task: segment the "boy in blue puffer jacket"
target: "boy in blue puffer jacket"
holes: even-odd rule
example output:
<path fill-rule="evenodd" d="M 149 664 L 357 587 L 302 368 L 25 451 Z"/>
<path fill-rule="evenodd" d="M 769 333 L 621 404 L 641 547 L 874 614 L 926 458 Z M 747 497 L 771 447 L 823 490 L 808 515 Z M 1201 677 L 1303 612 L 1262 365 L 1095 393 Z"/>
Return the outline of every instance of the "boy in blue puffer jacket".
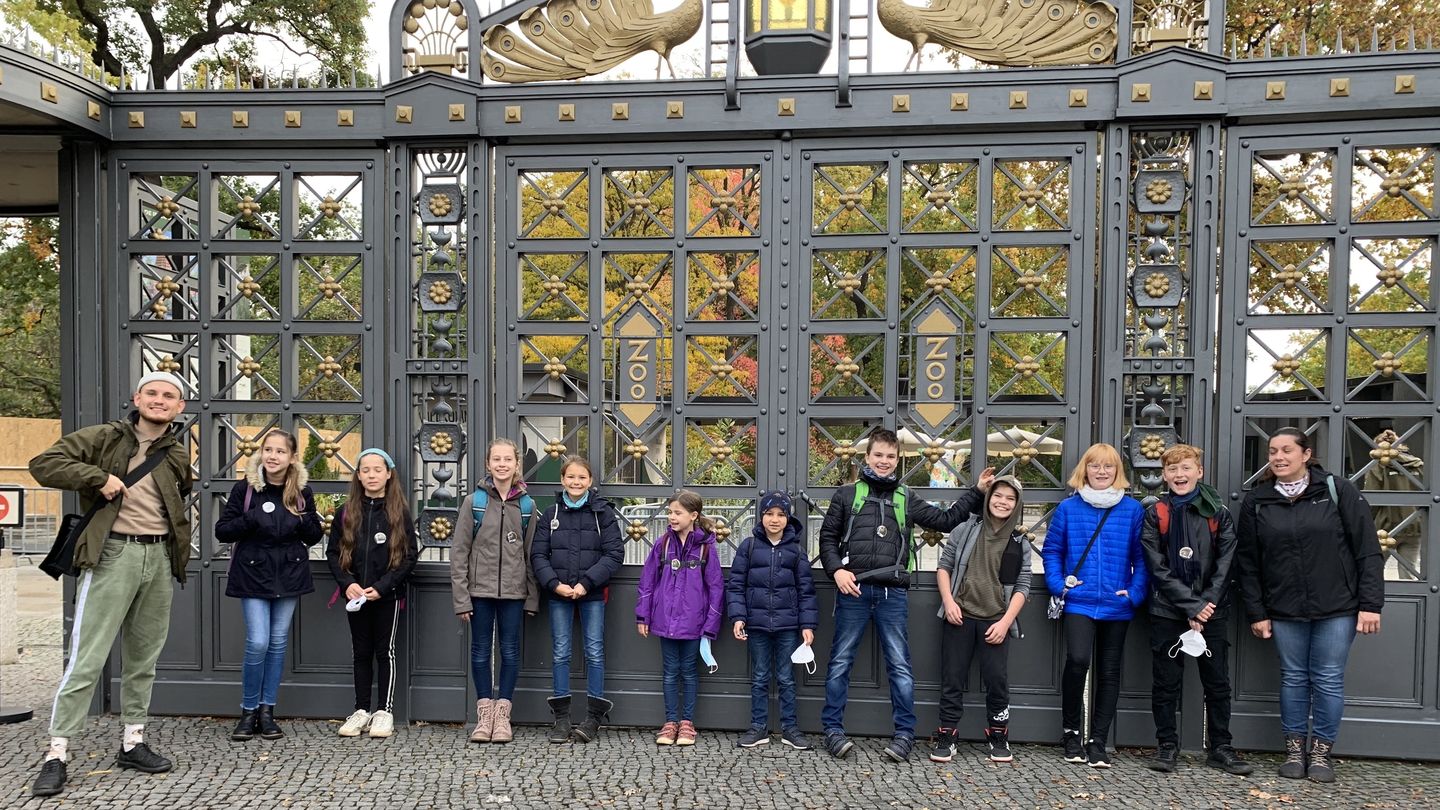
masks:
<path fill-rule="evenodd" d="M 790 658 L 800 642 L 811 646 L 818 621 L 818 604 L 806 548 L 803 524 L 793 516 L 791 498 L 783 491 L 772 491 L 761 496 L 757 509 L 759 516 L 753 535 L 742 542 L 732 562 L 727 589 L 727 611 L 732 619 L 734 637 L 748 643 L 751 662 L 752 700 L 752 724 L 739 740 L 738 747 L 751 748 L 769 742 L 768 719 L 769 690 L 772 671 L 779 688 L 782 742 L 801 751 L 811 746 L 797 725 L 794 677 Z"/>

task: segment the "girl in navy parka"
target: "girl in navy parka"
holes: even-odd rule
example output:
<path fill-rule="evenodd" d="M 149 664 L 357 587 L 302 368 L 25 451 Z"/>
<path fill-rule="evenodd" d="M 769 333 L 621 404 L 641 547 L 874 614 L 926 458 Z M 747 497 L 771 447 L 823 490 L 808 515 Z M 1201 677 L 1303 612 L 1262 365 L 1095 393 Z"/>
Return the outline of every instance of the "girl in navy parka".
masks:
<path fill-rule="evenodd" d="M 244 742 L 258 735 L 265 739 L 279 739 L 284 733 L 273 717 L 284 664 L 291 621 L 301 595 L 314 591 L 308 548 L 320 540 L 323 532 L 306 469 L 299 454 L 295 435 L 278 429 L 266 432 L 259 451 L 249 459 L 246 479 L 235 484 L 216 525 L 214 534 L 220 542 L 234 544 L 227 580 L 226 595 L 241 599 L 245 628 L 245 649 L 242 667 L 242 714 L 230 738 Z"/>
<path fill-rule="evenodd" d="M 694 745 L 697 736 L 693 721 L 698 681 L 696 666 L 702 639 L 713 641 L 718 635 L 724 596 L 724 584 L 712 520 L 702 515 L 703 499 L 691 490 L 679 490 L 668 503 L 668 530 L 655 542 L 645 562 L 637 589 L 636 621 L 639 634 L 646 638 L 652 633 L 660 638 L 663 660 L 663 686 L 666 720 L 656 737 L 657 745 Z"/>
<path fill-rule="evenodd" d="M 552 648 L 553 697 L 547 699 L 555 718 L 549 742 L 565 743 L 571 734 L 570 660 L 575 613 L 579 613 L 586 666 L 586 717 L 572 732 L 581 743 L 596 740 L 600 724 L 614 704 L 604 697 L 604 623 L 609 581 L 624 562 L 624 548 L 617 515 L 613 507 L 590 488 L 593 480 L 590 464 L 583 457 L 566 457 L 560 472 L 563 491 L 557 494 L 554 507 L 539 516 L 531 551 L 531 560 L 537 584 L 548 595 Z"/>
<path fill-rule="evenodd" d="M 772 671 L 778 686 L 781 720 L 781 742 L 803 751 L 811 746 L 798 726 L 791 655 L 800 644 L 812 645 L 818 621 L 818 605 L 807 551 L 803 524 L 791 514 L 791 500 L 784 491 L 764 493 L 757 504 L 758 520 L 752 536 L 741 542 L 731 565 L 727 591 L 727 612 L 733 623 L 733 636 L 748 643 L 751 664 L 752 712 L 751 728 L 739 738 L 738 746 L 748 748 L 769 743 L 768 714 L 770 680 Z"/>
<path fill-rule="evenodd" d="M 1061 622 L 1066 644 L 1066 658 L 1062 679 L 1062 713 L 1064 756 L 1067 762 L 1086 763 L 1095 768 L 1111 767 L 1106 745 L 1118 701 L 1124 638 L 1135 609 L 1148 595 L 1148 576 L 1140 536 L 1145 511 L 1139 502 L 1125 494 L 1128 484 L 1118 450 L 1100 442 L 1087 449 L 1067 482 L 1076 492 L 1057 505 L 1051 517 L 1042 552 L 1047 587 L 1052 595 L 1064 594 L 1065 604 Z M 1082 744 L 1084 684 L 1094 651 L 1096 691 L 1091 713 L 1091 727 L 1089 741 Z"/>

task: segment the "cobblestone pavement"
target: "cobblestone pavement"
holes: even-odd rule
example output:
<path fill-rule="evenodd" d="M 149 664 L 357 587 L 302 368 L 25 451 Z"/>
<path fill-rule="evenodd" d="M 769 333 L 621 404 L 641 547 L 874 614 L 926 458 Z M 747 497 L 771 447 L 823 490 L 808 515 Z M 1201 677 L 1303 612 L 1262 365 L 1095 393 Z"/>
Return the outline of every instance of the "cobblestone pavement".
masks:
<path fill-rule="evenodd" d="M 990 764 L 978 746 L 966 746 L 951 764 L 937 765 L 918 755 L 905 765 L 883 759 L 880 740 L 861 740 L 847 759 L 840 762 L 819 751 L 797 752 L 775 743 L 752 751 L 734 748 L 735 734 L 706 734 L 693 749 L 656 749 L 647 733 L 611 728 L 594 744 L 549 745 L 541 727 L 521 727 L 511 745 L 465 744 L 465 728 L 452 725 L 411 726 L 388 740 L 336 738 L 337 722 L 284 722 L 288 737 L 278 741 L 229 742 L 229 720 L 203 718 L 158 718 L 148 728 L 149 743 L 178 762 L 175 772 L 157 777 L 112 768 L 120 730 L 114 718 L 95 718 L 71 745 L 70 783 L 60 802 L 30 798 L 29 786 L 46 742 L 43 720 L 0 728 L 0 807 L 155 808 L 429 808 L 433 807 L 596 808 L 1095 808 L 1120 806 L 1155 808 L 1432 808 L 1440 806 L 1440 766 L 1378 761 L 1341 761 L 1337 783 L 1326 786 L 1274 777 L 1275 757 L 1257 757 L 1258 775 L 1246 778 L 1223 775 L 1188 755 L 1189 767 L 1169 776 L 1148 772 L 1136 751 L 1120 752 L 1113 769 L 1103 772 L 1062 762 L 1056 747 L 1017 746 L 1014 764 Z"/>
<path fill-rule="evenodd" d="M 1326 786 L 1274 777 L 1275 756 L 1254 756 L 1258 774 L 1242 779 L 1207 768 L 1195 754 L 1176 775 L 1154 774 L 1143 766 L 1144 751 L 1120 751 L 1108 772 L 1062 762 L 1057 747 L 1018 745 L 1013 764 L 990 764 L 980 745 L 965 745 L 951 764 L 931 764 L 918 749 L 910 763 L 894 764 L 881 755 L 883 740 L 861 739 L 847 759 L 839 762 L 820 751 L 796 752 L 775 742 L 753 750 L 736 749 L 734 733 L 702 733 L 694 749 L 657 749 L 647 731 L 607 728 L 596 744 L 549 745 L 542 727 L 520 727 L 510 745 L 467 745 L 464 728 L 453 725 L 414 725 L 385 740 L 337 738 L 338 721 L 281 721 L 289 734 L 281 741 L 230 742 L 230 720 L 209 718 L 156 718 L 146 730 L 149 743 L 178 762 L 174 772 L 156 777 L 112 767 L 120 730 L 117 718 L 93 718 L 71 745 L 70 784 L 58 799 L 32 799 L 28 789 L 47 742 L 45 716 L 60 672 L 59 623 L 21 605 L 21 664 L 2 667 L 6 703 L 26 703 L 37 711 L 37 720 L 0 728 L 0 808 L 271 808 L 367 810 L 374 808 L 747 808 L 1079 808 L 1128 807 L 1218 810 L 1225 808 L 1440 808 L 1440 765 L 1368 760 L 1341 760 L 1336 784 Z"/>

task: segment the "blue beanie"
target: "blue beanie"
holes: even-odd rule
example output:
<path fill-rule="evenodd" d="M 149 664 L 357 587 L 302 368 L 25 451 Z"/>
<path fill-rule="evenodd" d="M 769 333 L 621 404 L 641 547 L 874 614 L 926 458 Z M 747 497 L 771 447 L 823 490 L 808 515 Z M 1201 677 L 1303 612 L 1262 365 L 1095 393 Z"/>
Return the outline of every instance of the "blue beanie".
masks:
<path fill-rule="evenodd" d="M 763 493 L 758 502 L 757 510 L 758 516 L 762 516 L 770 509 L 779 507 L 788 516 L 793 515 L 791 498 L 786 492 L 779 490 Z"/>

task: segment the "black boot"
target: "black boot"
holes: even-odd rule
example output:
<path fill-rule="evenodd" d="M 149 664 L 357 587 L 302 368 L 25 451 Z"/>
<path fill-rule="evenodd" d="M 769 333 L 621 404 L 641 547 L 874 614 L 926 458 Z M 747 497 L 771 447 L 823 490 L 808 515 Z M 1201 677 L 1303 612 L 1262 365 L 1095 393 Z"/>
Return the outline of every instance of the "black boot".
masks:
<path fill-rule="evenodd" d="M 231 734 L 231 739 L 235 741 L 250 741 L 258 731 L 257 710 L 242 708 L 242 713 Z"/>
<path fill-rule="evenodd" d="M 608 717 L 609 712 L 613 709 L 614 703 L 607 699 L 587 694 L 587 716 L 574 730 L 575 737 L 582 742 L 590 742 L 597 739 L 600 726 Z"/>
<path fill-rule="evenodd" d="M 567 695 L 548 698 L 547 702 L 554 716 L 554 722 L 548 741 L 553 744 L 561 744 L 569 741 L 572 728 L 572 724 L 570 715 L 571 697 Z"/>
<path fill-rule="evenodd" d="M 259 734 L 263 739 L 270 740 L 280 739 L 285 735 L 274 719 L 273 713 L 274 705 L 260 704 L 257 713 L 256 722 L 258 726 Z"/>

